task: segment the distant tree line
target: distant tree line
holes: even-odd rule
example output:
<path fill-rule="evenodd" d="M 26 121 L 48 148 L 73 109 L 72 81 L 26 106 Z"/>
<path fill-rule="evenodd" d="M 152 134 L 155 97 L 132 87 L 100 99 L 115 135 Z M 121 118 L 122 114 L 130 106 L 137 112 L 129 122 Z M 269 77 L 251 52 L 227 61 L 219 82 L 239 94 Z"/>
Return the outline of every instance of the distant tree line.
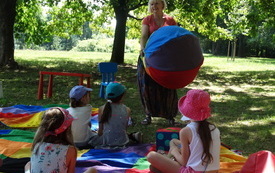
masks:
<path fill-rule="evenodd" d="M 104 33 L 113 38 L 112 51 L 110 61 L 120 63 L 124 63 L 125 39 L 139 39 L 140 35 L 141 23 L 142 18 L 148 15 L 147 5 L 149 0 L 137 0 L 133 1 L 123 0 L 19 0 L 0 0 L 0 66 L 18 66 L 14 59 L 14 38 L 16 38 L 17 43 L 24 42 L 28 44 L 42 45 L 48 42 L 48 48 L 55 49 L 58 39 L 62 45 L 62 49 L 70 49 L 75 42 L 73 35 L 77 36 L 79 40 L 85 40 L 81 37 L 83 30 L 83 26 L 87 21 L 92 31 L 93 36 Z M 274 57 L 275 34 L 274 30 L 275 26 L 275 5 L 274 0 L 232 0 L 228 1 L 212 0 L 167 0 L 167 8 L 164 12 L 171 15 L 185 28 L 199 35 L 202 41 L 203 49 L 214 54 L 232 54 L 240 56 L 253 56 Z M 110 25 L 113 20 L 116 24 L 114 30 L 110 30 Z M 44 10 L 47 9 L 46 16 Z"/>
<path fill-rule="evenodd" d="M 86 22 L 83 26 L 83 30 L 81 35 L 71 35 L 67 38 L 62 37 L 58 36 L 51 36 L 50 41 L 43 43 L 39 45 L 33 44 L 28 44 L 22 39 L 15 39 L 15 49 L 34 49 L 55 50 L 70 51 L 68 50 L 81 51 L 110 52 L 112 51 L 113 38 L 112 38 L 106 34 L 102 34 L 95 32 L 97 34 L 94 34 L 89 26 L 89 22 Z M 275 46 L 272 42 L 272 36 L 275 32 L 275 28 L 265 31 L 261 31 L 254 37 L 239 35 L 236 40 L 236 56 L 243 57 L 255 56 L 256 57 L 262 57 L 275 58 Z M 213 41 L 197 33 L 195 33 L 200 39 L 202 48 L 204 53 L 210 53 L 214 55 L 231 56 L 232 54 L 234 41 L 226 40 L 221 40 Z M 138 39 L 126 39 L 125 52 L 139 52 Z"/>

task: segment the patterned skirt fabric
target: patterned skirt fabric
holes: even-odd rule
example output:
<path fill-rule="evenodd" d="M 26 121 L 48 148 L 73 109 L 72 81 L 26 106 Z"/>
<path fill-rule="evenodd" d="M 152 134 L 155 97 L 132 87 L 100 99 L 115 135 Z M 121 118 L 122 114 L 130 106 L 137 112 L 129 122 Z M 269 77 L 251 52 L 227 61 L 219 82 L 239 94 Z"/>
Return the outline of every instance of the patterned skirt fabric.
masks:
<path fill-rule="evenodd" d="M 144 107 L 145 114 L 152 117 L 162 117 L 167 119 L 171 119 L 177 115 L 178 110 L 177 106 L 178 98 L 176 89 L 169 89 L 162 86 L 155 82 L 146 72 L 143 65 L 141 58 L 139 58 L 138 61 L 137 70 L 139 91 L 143 107 Z"/>

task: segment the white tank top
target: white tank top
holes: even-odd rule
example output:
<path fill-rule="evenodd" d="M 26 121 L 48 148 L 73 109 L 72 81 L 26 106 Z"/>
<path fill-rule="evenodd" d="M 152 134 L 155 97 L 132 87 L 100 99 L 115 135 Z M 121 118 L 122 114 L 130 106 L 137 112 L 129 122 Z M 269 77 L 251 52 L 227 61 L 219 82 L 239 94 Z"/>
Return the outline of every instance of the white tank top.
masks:
<path fill-rule="evenodd" d="M 206 164 L 202 165 L 202 159 L 201 159 L 203 152 L 203 146 L 199 135 L 197 132 L 198 123 L 194 122 L 189 123 L 191 124 L 186 125 L 191 129 L 192 133 L 192 139 L 190 145 L 189 143 L 190 152 L 190 156 L 189 158 L 186 166 L 190 166 L 192 168 L 196 171 L 205 171 Z M 215 128 L 211 133 L 212 139 L 212 143 L 210 146 L 210 153 L 212 154 L 213 160 L 212 162 L 207 165 L 206 171 L 217 170 L 220 168 L 220 132 L 218 128 Z M 211 125 L 209 126 L 212 130 L 215 127 Z"/>

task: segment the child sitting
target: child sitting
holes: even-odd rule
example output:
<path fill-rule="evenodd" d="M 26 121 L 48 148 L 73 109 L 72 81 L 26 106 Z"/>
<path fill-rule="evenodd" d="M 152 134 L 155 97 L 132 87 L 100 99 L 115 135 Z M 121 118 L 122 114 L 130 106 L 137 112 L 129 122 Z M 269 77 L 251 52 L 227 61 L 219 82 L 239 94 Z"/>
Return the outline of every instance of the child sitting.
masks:
<path fill-rule="evenodd" d="M 130 114 L 131 111 L 129 107 L 125 106 L 122 102 L 122 99 L 125 93 L 126 89 L 124 86 L 119 83 L 111 82 L 106 88 L 106 95 L 107 103 L 99 108 L 99 129 L 98 134 L 103 136 L 103 144 L 97 148 L 123 148 L 130 143 L 129 138 L 138 143 L 142 142 L 142 133 L 138 132 L 129 134 L 128 136 L 127 131 L 128 123 L 131 119 Z"/>
<path fill-rule="evenodd" d="M 179 111 L 183 114 L 182 120 L 189 120 L 190 122 L 187 126 L 181 129 L 179 133 L 180 139 L 181 140 L 173 139 L 170 143 L 169 157 L 156 152 L 152 151 L 147 155 L 147 159 L 151 164 L 150 168 L 153 172 L 176 173 L 218 173 L 219 167 L 220 145 L 220 132 L 216 126 L 208 122 L 206 118 L 211 117 L 209 103 L 210 105 L 210 97 L 208 93 L 202 90 L 189 90 L 186 95 L 179 99 L 178 105 Z"/>
<path fill-rule="evenodd" d="M 74 86 L 71 90 L 69 94 L 70 100 L 70 108 L 67 109 L 71 115 L 75 118 L 75 120 L 72 124 L 72 131 L 74 139 L 74 142 L 77 148 L 81 149 L 85 149 L 92 148 L 94 147 L 102 144 L 102 137 L 98 136 L 99 135 L 95 132 L 91 130 L 91 117 L 92 107 L 90 104 L 90 92 L 93 89 L 84 87 L 85 86 L 77 85 L 79 86 Z"/>
<path fill-rule="evenodd" d="M 71 125 L 73 118 L 68 111 L 62 108 L 56 107 L 57 108 L 52 108 L 46 111 L 42 118 L 41 123 L 35 135 L 32 147 L 31 149 L 32 151 L 31 161 L 25 165 L 25 171 L 46 173 L 53 172 L 62 172 L 75 173 L 75 166 L 76 162 L 77 152 L 76 148 L 74 147 L 73 138 L 71 131 Z"/>

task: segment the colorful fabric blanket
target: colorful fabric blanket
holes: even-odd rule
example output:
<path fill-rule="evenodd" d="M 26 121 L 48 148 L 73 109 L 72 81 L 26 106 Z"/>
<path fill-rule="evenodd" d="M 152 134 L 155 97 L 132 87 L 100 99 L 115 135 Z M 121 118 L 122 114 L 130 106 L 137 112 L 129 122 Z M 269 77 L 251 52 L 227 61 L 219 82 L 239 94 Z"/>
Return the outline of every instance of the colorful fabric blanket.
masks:
<path fill-rule="evenodd" d="M 69 105 L 58 105 L 36 106 L 17 105 L 12 107 L 0 108 L 0 121 L 5 125 L 12 128 L 16 128 L 18 129 L 12 129 L 0 130 L 0 158 L 3 159 L 3 164 L 0 168 L 0 172 L 23 173 L 25 164 L 30 160 L 31 150 L 30 150 L 34 135 L 34 131 L 23 130 L 17 128 L 33 128 L 38 126 L 41 120 L 40 120 L 45 110 L 51 107 L 58 106 L 65 108 Z M 97 169 L 99 173 L 107 173 L 111 172 L 122 173 L 149 173 L 149 163 L 146 158 L 148 152 L 156 149 L 155 144 L 139 144 L 123 149 L 118 150 L 98 149 L 82 150 L 78 151 L 78 156 L 76 166 L 76 173 L 81 173 L 89 167 L 93 166 Z M 220 172 L 225 173 L 232 173 L 241 169 L 247 159 L 233 151 L 228 147 L 222 145 L 220 159 L 221 168 Z M 92 116 L 97 117 L 98 109 L 92 109 Z M 93 126 L 96 124 L 96 118 L 94 120 Z M 93 127 L 97 128 L 97 126 Z"/>
<path fill-rule="evenodd" d="M 76 166 L 76 173 L 81 173 L 88 168 L 92 166 L 96 168 L 99 173 L 107 173 L 111 172 L 124 173 L 149 173 L 149 163 L 146 158 L 147 153 L 150 151 L 155 150 L 155 145 L 151 144 L 140 144 L 138 145 L 134 145 L 124 149 L 114 150 L 105 149 L 101 149 L 79 150 L 78 155 Z M 0 168 L 0 172 L 12 172 L 17 173 L 24 172 L 24 165 L 30 160 L 31 152 L 31 144 L 34 136 L 34 132 L 23 130 L 13 129 L 15 130 L 0 130 L 0 158 L 3 159 L 3 164 Z M 227 173 L 231 173 L 240 170 L 246 160 L 246 158 L 242 156 L 235 153 L 224 146 L 221 146 L 221 168 L 220 172 Z"/>
<path fill-rule="evenodd" d="M 9 107 L 6 107 L 0 108 L 0 122 L 6 126 L 13 128 L 34 128 L 38 127 L 41 121 L 42 116 L 46 110 L 52 107 L 61 107 L 65 108 L 65 109 L 69 107 L 69 105 L 65 105 L 49 104 L 50 105 L 40 106 L 35 106 L 21 105 L 17 105 Z M 92 110 L 92 114 L 91 116 L 96 118 L 96 117 L 98 113 L 98 108 L 93 108 Z M 93 118 L 92 121 L 94 120 Z M 98 127 L 93 127 L 96 128 Z"/>
<path fill-rule="evenodd" d="M 114 172 L 122 173 L 149 172 L 149 164 L 145 157 L 149 151 L 154 149 L 154 145 L 150 144 L 140 144 L 136 145 L 130 146 L 124 149 L 115 150 L 105 149 L 101 149 L 79 150 L 78 155 L 76 166 L 76 173 L 81 173 L 93 165 L 99 172 Z M 17 173 L 24 172 L 24 165 L 30 160 L 31 152 L 31 144 L 34 136 L 34 132 L 23 130 L 0 130 L 0 158 L 3 159 L 3 164 L 0 168 L 0 172 L 12 172 Z"/>

